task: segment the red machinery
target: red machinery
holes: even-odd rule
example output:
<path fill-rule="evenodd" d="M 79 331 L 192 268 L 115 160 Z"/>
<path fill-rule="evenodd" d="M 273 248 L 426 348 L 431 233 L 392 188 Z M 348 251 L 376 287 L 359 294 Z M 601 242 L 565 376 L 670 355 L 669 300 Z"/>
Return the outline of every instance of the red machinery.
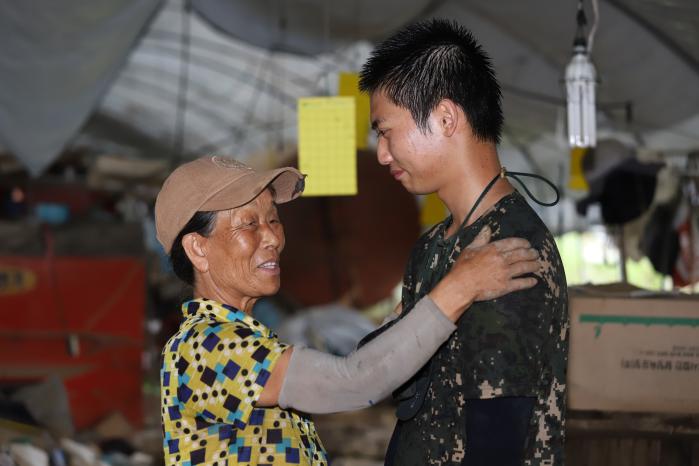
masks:
<path fill-rule="evenodd" d="M 141 362 L 143 343 L 143 324 L 145 304 L 145 270 L 142 260 L 135 257 L 53 257 L 49 254 L 45 257 L 0 257 L 0 383 L 17 384 L 40 380 L 49 374 L 57 374 L 62 378 L 68 392 L 73 421 L 77 430 L 90 426 L 112 412 L 119 411 L 136 426 L 142 425 L 142 377 Z"/>

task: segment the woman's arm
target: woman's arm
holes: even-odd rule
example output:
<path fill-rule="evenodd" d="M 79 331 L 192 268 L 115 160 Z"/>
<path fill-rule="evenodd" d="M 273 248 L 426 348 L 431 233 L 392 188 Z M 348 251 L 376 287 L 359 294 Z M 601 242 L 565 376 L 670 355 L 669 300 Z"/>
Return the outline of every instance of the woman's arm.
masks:
<path fill-rule="evenodd" d="M 494 298 L 510 292 L 531 287 L 537 282 L 534 278 L 516 278 L 521 275 L 538 271 L 537 253 L 530 248 L 526 240 L 511 238 L 488 244 L 489 231 L 480 235 L 463 251 L 451 270 L 429 294 L 419 301 L 409 314 L 367 345 L 345 357 L 337 357 L 306 348 L 288 349 L 280 358 L 257 403 L 260 406 L 280 405 L 314 413 L 341 411 L 366 407 L 384 398 L 422 367 L 456 328 L 453 324 L 474 301 Z"/>

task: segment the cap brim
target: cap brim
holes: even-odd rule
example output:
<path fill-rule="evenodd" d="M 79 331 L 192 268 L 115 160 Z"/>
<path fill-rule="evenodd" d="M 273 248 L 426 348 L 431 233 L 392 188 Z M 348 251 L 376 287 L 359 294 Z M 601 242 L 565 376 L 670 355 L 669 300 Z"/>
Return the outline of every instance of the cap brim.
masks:
<path fill-rule="evenodd" d="M 233 181 L 207 200 L 199 209 L 203 211 L 214 211 L 232 209 L 246 204 L 254 199 L 270 185 L 275 189 L 275 202 L 279 204 L 291 201 L 302 194 L 304 187 L 304 176 L 296 169 L 291 166 L 262 172 L 251 172 Z"/>
<path fill-rule="evenodd" d="M 277 204 L 285 203 L 297 198 L 302 194 L 305 188 L 305 176 L 295 169 L 290 167 L 286 167 L 278 170 L 279 172 L 274 178 L 271 183 L 276 193 L 275 200 Z"/>

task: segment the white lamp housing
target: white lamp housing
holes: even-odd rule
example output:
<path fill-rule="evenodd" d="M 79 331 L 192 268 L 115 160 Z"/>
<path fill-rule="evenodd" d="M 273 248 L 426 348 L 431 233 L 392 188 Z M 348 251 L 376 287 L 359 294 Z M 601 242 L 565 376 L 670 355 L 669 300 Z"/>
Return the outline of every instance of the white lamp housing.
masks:
<path fill-rule="evenodd" d="M 585 45 L 575 45 L 572 59 L 566 68 L 565 77 L 567 93 L 567 114 L 569 143 L 571 147 L 594 147 L 596 143 L 596 112 L 595 97 L 596 71 L 590 60 Z"/>

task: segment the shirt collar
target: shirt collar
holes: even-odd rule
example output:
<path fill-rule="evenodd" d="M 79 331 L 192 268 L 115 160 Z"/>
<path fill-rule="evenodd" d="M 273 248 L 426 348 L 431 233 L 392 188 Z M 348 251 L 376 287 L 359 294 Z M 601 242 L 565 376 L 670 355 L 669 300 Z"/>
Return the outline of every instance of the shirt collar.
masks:
<path fill-rule="evenodd" d="M 216 319 L 226 322 L 233 322 L 238 321 L 243 322 L 254 328 L 263 328 L 262 324 L 246 313 L 234 307 L 205 298 L 198 298 L 182 303 L 182 312 L 186 319 L 198 314 L 215 316 Z"/>

